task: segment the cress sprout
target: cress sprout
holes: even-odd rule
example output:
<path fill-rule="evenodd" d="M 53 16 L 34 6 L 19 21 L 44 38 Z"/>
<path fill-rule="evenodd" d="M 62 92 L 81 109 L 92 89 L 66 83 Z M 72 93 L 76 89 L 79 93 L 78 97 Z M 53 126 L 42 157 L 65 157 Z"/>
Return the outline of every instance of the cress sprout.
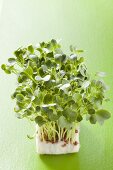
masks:
<path fill-rule="evenodd" d="M 79 50 L 71 46 L 70 47 L 70 54 L 68 55 L 63 52 L 60 45 L 56 40 L 52 39 L 51 41 L 47 42 L 41 42 L 37 47 L 30 45 L 24 48 L 18 48 L 14 53 L 14 57 L 8 59 L 8 64 L 2 64 L 1 68 L 3 69 L 5 73 L 9 74 L 13 73 L 16 74 L 18 83 L 17 87 L 11 97 L 16 100 L 16 105 L 14 109 L 18 118 L 26 118 L 37 123 L 40 128 L 41 132 L 40 138 L 43 140 L 55 141 L 64 139 L 69 141 L 71 139 L 72 141 L 78 123 L 82 121 L 85 115 L 87 120 L 92 124 L 98 122 L 101 124 L 110 117 L 110 113 L 102 108 L 103 101 L 107 101 L 107 98 L 105 96 L 105 92 L 107 89 L 101 77 L 105 76 L 105 73 L 99 72 L 95 78 L 91 78 L 84 63 L 84 59 L 81 55 L 83 52 L 83 50 Z"/>

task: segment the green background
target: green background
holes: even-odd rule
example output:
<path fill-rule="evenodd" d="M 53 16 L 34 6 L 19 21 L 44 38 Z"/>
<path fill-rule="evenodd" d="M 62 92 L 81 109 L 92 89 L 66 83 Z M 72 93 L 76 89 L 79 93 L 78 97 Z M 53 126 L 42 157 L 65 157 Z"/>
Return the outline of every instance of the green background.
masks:
<path fill-rule="evenodd" d="M 105 105 L 105 108 L 110 110 L 112 114 L 113 98 L 113 0 L 4 0 L 0 0 L 0 64 L 6 62 L 8 57 L 12 57 L 12 53 L 18 46 L 27 45 L 31 43 L 35 44 L 41 41 L 53 38 L 60 39 L 64 50 L 68 52 L 68 48 L 70 44 L 76 45 L 80 48 L 85 49 L 84 57 L 86 57 L 88 68 L 91 73 L 98 71 L 104 71 L 107 73 L 106 82 L 110 87 L 108 94 L 111 99 L 111 101 Z M 35 140 L 29 141 L 25 135 L 34 133 L 33 125 L 25 120 L 22 121 L 17 119 L 13 111 L 14 102 L 10 98 L 10 94 L 13 92 L 16 85 L 15 77 L 6 75 L 1 70 L 0 73 L 0 170 L 113 170 L 113 117 L 105 122 L 104 126 L 95 125 L 91 125 L 87 122 L 83 121 L 81 124 L 80 140 L 81 144 L 80 152 L 76 154 L 63 155 L 57 156 L 40 156 L 36 154 L 35 147 Z"/>

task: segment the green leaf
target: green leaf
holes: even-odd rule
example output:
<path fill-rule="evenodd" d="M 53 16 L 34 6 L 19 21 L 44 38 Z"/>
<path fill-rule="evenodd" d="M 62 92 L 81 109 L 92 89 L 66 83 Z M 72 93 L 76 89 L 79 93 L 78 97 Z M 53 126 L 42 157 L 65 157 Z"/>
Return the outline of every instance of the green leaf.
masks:
<path fill-rule="evenodd" d="M 96 114 L 97 121 L 101 124 L 103 124 L 104 120 L 108 119 L 112 116 L 111 115 L 107 110 L 101 109 L 97 111 Z"/>
<path fill-rule="evenodd" d="M 81 49 L 76 49 L 76 52 L 79 53 L 83 53 L 85 51 Z"/>
<path fill-rule="evenodd" d="M 27 135 L 27 138 L 31 140 L 32 138 L 33 140 L 35 136 L 33 135 L 34 136 Z"/>
<path fill-rule="evenodd" d="M 82 121 L 83 117 L 79 114 L 78 113 L 77 120 L 78 122 Z"/>
<path fill-rule="evenodd" d="M 53 52 L 48 52 L 50 53 L 47 53 L 46 57 L 51 58 L 55 57 L 53 56 Z"/>
<path fill-rule="evenodd" d="M 9 66 L 7 66 L 4 64 L 1 65 L 2 71 L 3 69 L 6 74 L 11 74 L 11 70 Z"/>
<path fill-rule="evenodd" d="M 91 118 L 89 119 L 91 124 L 96 124 L 97 118 L 96 120 L 96 116 L 97 115 L 93 114 L 89 117 Z"/>
<path fill-rule="evenodd" d="M 41 65 L 41 69 L 42 68 L 44 72 L 48 71 L 48 69 L 46 65 Z"/>
<path fill-rule="evenodd" d="M 14 50 L 14 54 L 17 58 L 20 54 L 21 55 L 23 56 L 26 52 L 26 48 L 18 48 L 15 52 Z"/>
<path fill-rule="evenodd" d="M 95 110 L 93 109 L 89 109 L 88 112 L 88 114 L 93 115 L 91 114 L 95 114 Z"/>
<path fill-rule="evenodd" d="M 42 103 L 43 99 L 43 94 L 40 92 L 37 97 L 36 95 L 35 98 L 33 101 L 34 104 L 36 105 L 40 105 Z"/>
<path fill-rule="evenodd" d="M 46 43 L 45 42 L 41 42 L 40 44 L 41 48 L 44 48 Z"/>
<path fill-rule="evenodd" d="M 18 92 L 14 92 L 11 96 L 12 99 L 15 99 L 17 94 L 18 94 Z"/>
<path fill-rule="evenodd" d="M 75 122 L 75 121 L 77 117 L 77 113 L 74 111 L 72 109 L 69 115 L 69 121 L 71 122 Z"/>
<path fill-rule="evenodd" d="M 62 49 L 58 47 L 58 48 L 55 49 L 55 53 L 58 54 L 63 54 L 63 53 Z"/>
<path fill-rule="evenodd" d="M 49 68 L 54 68 L 58 65 L 57 64 L 56 62 L 49 59 L 45 61 L 45 63 L 49 70 Z M 46 71 L 47 71 L 47 70 L 46 69 Z"/>
<path fill-rule="evenodd" d="M 80 57 L 79 62 L 82 63 L 84 62 L 84 57 Z"/>
<path fill-rule="evenodd" d="M 16 116 L 18 119 L 22 119 L 23 117 L 20 113 L 16 113 Z"/>
<path fill-rule="evenodd" d="M 18 62 L 23 65 L 24 63 L 24 59 L 22 55 L 23 54 L 21 54 L 17 56 L 17 62 Z"/>
<path fill-rule="evenodd" d="M 35 122 L 40 126 L 41 126 L 47 122 L 43 119 L 43 117 L 42 116 L 38 116 L 35 118 Z"/>
<path fill-rule="evenodd" d="M 49 109 L 49 107 L 42 107 L 42 109 L 44 113 L 48 118 L 50 121 L 54 121 L 58 120 L 59 116 L 59 115 L 54 113 L 53 110 L 54 109 Z"/>
<path fill-rule="evenodd" d="M 63 116 L 61 116 L 58 121 L 58 125 L 62 128 L 72 129 L 70 128 L 73 126 L 72 123 L 68 122 L 66 118 Z"/>
<path fill-rule="evenodd" d="M 76 54 L 72 54 L 68 57 L 72 60 L 77 60 L 77 55 Z"/>
<path fill-rule="evenodd" d="M 16 97 L 17 101 L 22 102 L 24 100 L 24 96 L 21 94 L 17 94 Z"/>
<path fill-rule="evenodd" d="M 69 107 L 68 105 L 62 112 L 64 117 L 70 122 L 74 122 L 76 120 L 77 116 L 77 114 L 75 110 L 72 110 L 71 106 Z"/>
<path fill-rule="evenodd" d="M 57 43 L 58 42 L 54 39 L 52 39 L 51 42 L 54 47 Z"/>
<path fill-rule="evenodd" d="M 35 49 L 41 53 L 43 52 L 42 48 L 37 48 Z"/>
<path fill-rule="evenodd" d="M 46 94 L 44 97 L 43 103 L 46 104 L 48 104 L 52 102 L 52 98 L 53 98 L 51 94 Z"/>
<path fill-rule="evenodd" d="M 16 117 L 19 113 L 20 114 L 19 112 L 21 111 L 21 109 L 17 104 L 14 108 L 14 112 L 16 112 Z M 18 114 L 17 115 L 17 113 L 18 113 Z"/>
<path fill-rule="evenodd" d="M 33 75 L 33 71 L 31 67 L 29 65 L 25 70 L 24 72 L 28 75 L 31 76 Z"/>
<path fill-rule="evenodd" d="M 31 88 L 26 88 L 27 93 L 31 95 L 33 94 L 33 92 Z"/>
<path fill-rule="evenodd" d="M 8 62 L 12 64 L 16 62 L 16 59 L 14 58 L 10 58 L 9 57 Z"/>
<path fill-rule="evenodd" d="M 40 101 L 39 97 L 35 97 L 35 100 L 34 98 L 33 102 L 35 105 L 40 105 L 41 101 Z"/>
<path fill-rule="evenodd" d="M 86 81 L 82 84 L 82 88 L 84 88 L 84 89 L 88 87 L 90 85 L 90 81 Z"/>
<path fill-rule="evenodd" d="M 11 74 L 11 71 L 7 69 L 5 70 L 4 70 L 6 74 Z"/>
<path fill-rule="evenodd" d="M 40 110 L 40 106 L 36 106 L 36 111 L 39 112 Z"/>
<path fill-rule="evenodd" d="M 27 80 L 27 79 L 26 75 L 20 75 L 18 78 L 18 82 L 21 83 Z"/>
<path fill-rule="evenodd" d="M 6 70 L 6 65 L 4 64 L 1 65 L 2 70 Z"/>
<path fill-rule="evenodd" d="M 74 49 L 72 45 L 70 45 L 70 51 L 73 52 L 74 52 Z"/>
<path fill-rule="evenodd" d="M 71 71 L 71 65 L 69 64 L 66 65 L 66 71 L 68 71 L 66 72 Z"/>
<path fill-rule="evenodd" d="M 70 49 L 70 51 L 76 53 L 81 53 L 85 51 L 81 49 L 77 49 L 75 46 L 74 48 L 71 44 Z"/>
<path fill-rule="evenodd" d="M 78 102 L 81 98 L 82 100 L 82 95 L 78 93 L 75 93 L 73 96 L 74 101 Z"/>
<path fill-rule="evenodd" d="M 61 61 L 61 63 L 65 61 L 66 57 L 66 55 L 64 53 L 63 55 L 59 54 L 55 54 L 54 57 L 55 57 L 55 61 L 58 63 L 60 63 Z"/>
<path fill-rule="evenodd" d="M 59 88 L 62 90 L 64 90 L 70 87 L 70 83 L 67 83 L 63 85 Z"/>
<path fill-rule="evenodd" d="M 44 74 L 43 68 L 39 68 L 39 73 L 41 77 L 45 75 Z"/>
<path fill-rule="evenodd" d="M 81 65 L 81 62 L 79 61 L 78 60 L 79 64 L 78 62 L 79 66 L 79 71 L 81 75 L 85 77 L 86 75 L 86 69 L 87 69 L 85 65 Z"/>
<path fill-rule="evenodd" d="M 34 49 L 32 45 L 29 45 L 28 47 L 28 51 L 33 54 L 34 53 Z"/>
<path fill-rule="evenodd" d="M 29 109 L 25 110 L 24 113 L 25 117 L 28 116 L 30 116 L 31 115 L 33 111 Z"/>
<path fill-rule="evenodd" d="M 59 116 L 54 114 L 49 114 L 49 118 L 51 121 L 55 121 L 58 120 Z"/>

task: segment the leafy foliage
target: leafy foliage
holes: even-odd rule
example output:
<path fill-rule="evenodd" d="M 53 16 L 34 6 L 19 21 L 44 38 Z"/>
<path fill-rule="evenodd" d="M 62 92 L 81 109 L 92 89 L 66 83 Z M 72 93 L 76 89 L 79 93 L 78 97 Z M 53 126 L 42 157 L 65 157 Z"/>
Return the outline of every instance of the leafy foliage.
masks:
<path fill-rule="evenodd" d="M 89 120 L 91 124 L 95 124 L 97 121 L 101 124 L 110 117 L 110 113 L 102 108 L 102 103 L 106 100 L 105 93 L 107 89 L 103 81 L 98 79 L 98 76 L 102 77 L 106 74 L 103 72 L 97 73 L 97 77 L 94 79 L 91 78 L 87 71 L 87 67 L 84 63 L 84 58 L 80 55 L 83 51 L 70 46 L 71 54 L 67 55 L 62 52 L 60 44 L 56 40 L 52 40 L 48 42 L 43 42 L 39 43 L 38 47 L 30 45 L 28 47 L 22 48 L 17 49 L 14 53 L 14 57 L 8 59 L 8 64 L 2 64 L 1 68 L 8 74 L 13 73 L 17 75 L 18 86 L 17 87 L 12 95 L 12 99 L 16 99 L 16 105 L 14 110 L 19 118 L 27 118 L 35 122 L 40 126 L 46 125 L 49 122 L 54 122 L 60 127 L 69 129 L 73 128 L 73 124 L 82 121 L 85 114 L 88 121 Z"/>

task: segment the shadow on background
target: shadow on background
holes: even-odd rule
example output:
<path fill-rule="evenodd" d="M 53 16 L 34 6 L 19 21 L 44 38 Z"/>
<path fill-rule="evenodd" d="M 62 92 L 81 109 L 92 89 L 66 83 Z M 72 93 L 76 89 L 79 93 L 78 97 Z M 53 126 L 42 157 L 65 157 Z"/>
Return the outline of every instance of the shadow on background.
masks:
<path fill-rule="evenodd" d="M 79 169 L 79 154 L 77 153 L 72 153 L 74 154 L 60 155 L 40 155 L 40 158 L 43 162 L 48 168 L 48 169 L 53 170 L 70 170 Z"/>

